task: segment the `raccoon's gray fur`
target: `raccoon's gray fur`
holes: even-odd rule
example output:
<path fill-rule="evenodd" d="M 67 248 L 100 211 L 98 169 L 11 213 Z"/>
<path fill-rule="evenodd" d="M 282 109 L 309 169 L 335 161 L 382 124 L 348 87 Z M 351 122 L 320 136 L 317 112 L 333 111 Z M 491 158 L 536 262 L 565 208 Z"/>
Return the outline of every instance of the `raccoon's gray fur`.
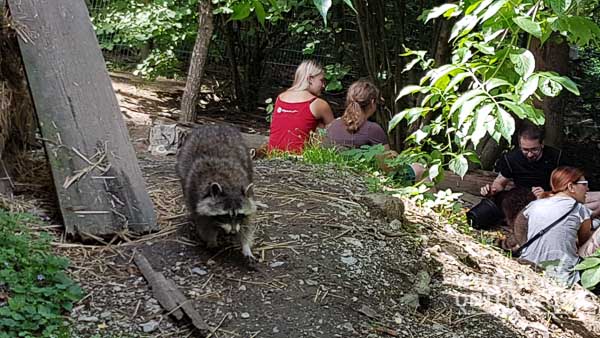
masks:
<path fill-rule="evenodd" d="M 232 127 L 221 125 L 207 125 L 195 128 L 189 133 L 177 155 L 177 161 L 176 170 L 181 180 L 182 188 L 187 207 L 191 215 L 191 220 L 198 233 L 199 237 L 210 247 L 216 247 L 219 232 L 237 235 L 241 243 L 243 255 L 250 259 L 254 259 L 251 250 L 255 228 L 250 223 L 250 217 L 256 210 L 256 205 L 253 198 L 253 167 L 249 151 L 245 144 L 239 131 Z"/>

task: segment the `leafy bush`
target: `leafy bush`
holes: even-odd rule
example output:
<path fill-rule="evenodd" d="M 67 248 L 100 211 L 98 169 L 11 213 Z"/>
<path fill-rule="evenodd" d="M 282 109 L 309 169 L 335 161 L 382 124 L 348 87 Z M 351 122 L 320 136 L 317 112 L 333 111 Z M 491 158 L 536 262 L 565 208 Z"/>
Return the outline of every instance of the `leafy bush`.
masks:
<path fill-rule="evenodd" d="M 179 72 L 180 62 L 173 51 L 187 45 L 193 45 L 197 31 L 197 0 L 180 1 L 176 0 L 166 0 L 149 2 L 136 0 L 116 0 L 98 13 L 92 13 L 92 19 L 97 36 L 102 48 L 109 51 L 114 50 L 118 45 L 138 52 L 141 59 L 136 71 L 140 75 L 149 78 L 154 78 L 159 75 L 171 77 Z M 148 54 L 143 56 L 143 50 L 147 50 Z"/>
<path fill-rule="evenodd" d="M 581 283 L 583 287 L 590 290 L 595 288 L 600 285 L 600 248 L 592 255 L 583 259 L 583 261 L 574 267 L 574 270 L 581 272 Z"/>
<path fill-rule="evenodd" d="M 64 271 L 68 266 L 68 260 L 51 254 L 50 237 L 47 233 L 42 233 L 37 237 L 31 234 L 25 224 L 31 221 L 31 217 L 20 214 L 13 214 L 0 210 L 0 338 L 11 337 L 30 337 L 34 336 L 51 337 L 69 337 L 68 324 L 63 316 L 64 312 L 71 310 L 74 302 L 82 298 L 82 290 L 75 282 L 66 275 Z"/>

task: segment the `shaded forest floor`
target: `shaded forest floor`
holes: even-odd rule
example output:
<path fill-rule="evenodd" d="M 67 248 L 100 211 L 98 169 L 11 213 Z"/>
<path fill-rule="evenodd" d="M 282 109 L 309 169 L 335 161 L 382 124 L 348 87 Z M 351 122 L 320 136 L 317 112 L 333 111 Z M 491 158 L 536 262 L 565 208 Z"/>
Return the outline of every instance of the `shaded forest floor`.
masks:
<path fill-rule="evenodd" d="M 242 264 L 239 249 L 224 245 L 224 250 L 212 252 L 197 244 L 188 230 L 179 183 L 174 172 L 175 157 L 159 157 L 148 154 L 146 141 L 153 116 L 168 115 L 176 105 L 173 85 L 166 83 L 158 87 L 136 86 L 115 80 L 115 86 L 147 184 L 147 188 L 155 204 L 161 228 L 159 233 L 137 238 L 126 235 L 108 245 L 79 245 L 57 237 L 56 250 L 72 260 L 71 273 L 88 294 L 77 304 L 71 316 L 78 337 L 199 337 L 190 323 L 173 321 L 161 308 L 132 260 L 134 252 L 143 253 L 155 269 L 174 281 L 210 325 L 219 328 L 212 337 L 591 337 L 600 337 L 599 300 L 580 288 L 565 290 L 553 284 L 531 269 L 512 260 L 487 243 L 486 234 L 464 235 L 437 214 L 405 201 L 405 220 L 388 220 L 369 203 L 369 185 L 360 174 L 333 166 L 311 166 L 298 161 L 278 159 L 255 161 L 255 191 L 261 206 L 254 220 L 259 228 L 254 252 L 261 257 L 261 271 L 250 271 Z M 19 198 L 32 204 L 51 221 L 57 208 L 52 199 L 48 180 L 40 181 L 48 169 L 39 158 L 30 162 L 29 174 L 19 178 L 21 188 Z M 250 131 L 266 131 L 266 123 L 256 117 L 237 116 L 232 121 Z M 229 120 L 229 116 L 217 111 L 199 118 L 214 122 Z"/>

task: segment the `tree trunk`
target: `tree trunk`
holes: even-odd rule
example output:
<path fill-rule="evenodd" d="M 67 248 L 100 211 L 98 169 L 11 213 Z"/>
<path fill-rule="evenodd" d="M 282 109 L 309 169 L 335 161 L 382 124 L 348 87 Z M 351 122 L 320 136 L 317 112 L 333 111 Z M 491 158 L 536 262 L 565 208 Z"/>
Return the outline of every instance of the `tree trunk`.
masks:
<path fill-rule="evenodd" d="M 535 56 L 536 64 L 536 71 L 554 71 L 562 75 L 568 75 L 569 61 L 569 47 L 567 41 L 563 38 L 559 36 L 552 36 L 543 46 L 538 39 L 532 39 L 530 49 Z M 534 105 L 538 108 L 543 109 L 546 120 L 545 127 L 545 143 L 551 145 L 559 147 L 562 143 L 563 129 L 564 122 L 563 117 L 565 106 L 565 91 L 563 90 L 562 94 L 556 97 L 544 97 L 542 101 L 536 101 Z"/>
<path fill-rule="evenodd" d="M 198 32 L 193 51 L 188 73 L 186 84 L 182 98 L 181 109 L 181 114 L 180 121 L 185 122 L 194 122 L 196 119 L 196 112 L 195 107 L 199 92 L 204 71 L 204 66 L 207 58 L 209 46 L 214 28 L 211 0 L 202 0 L 199 4 L 199 18 L 198 16 L 199 25 Z"/>

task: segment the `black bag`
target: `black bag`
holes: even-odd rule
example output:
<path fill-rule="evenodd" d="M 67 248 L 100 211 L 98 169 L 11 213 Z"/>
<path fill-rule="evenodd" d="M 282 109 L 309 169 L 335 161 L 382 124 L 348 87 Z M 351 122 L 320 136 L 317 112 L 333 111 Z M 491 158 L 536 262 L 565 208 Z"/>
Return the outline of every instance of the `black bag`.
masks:
<path fill-rule="evenodd" d="M 494 226 L 500 224 L 504 218 L 504 214 L 500 208 L 496 204 L 492 199 L 484 198 L 476 205 L 471 208 L 466 214 L 467 219 L 470 225 L 475 229 L 484 230 Z"/>

